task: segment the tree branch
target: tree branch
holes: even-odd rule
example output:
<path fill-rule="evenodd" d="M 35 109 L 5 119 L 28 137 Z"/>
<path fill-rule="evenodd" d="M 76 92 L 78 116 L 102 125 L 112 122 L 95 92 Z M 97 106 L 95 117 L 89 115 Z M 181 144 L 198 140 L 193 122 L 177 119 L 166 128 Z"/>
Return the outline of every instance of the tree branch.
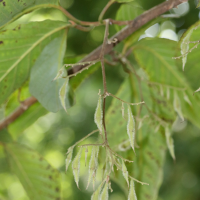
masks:
<path fill-rule="evenodd" d="M 11 115 L 6 118 L 1 122 L 0 123 L 0 130 L 6 127 L 14 121 L 21 115 L 32 105 L 36 102 L 37 102 L 37 99 L 35 97 L 31 97 L 25 100 L 26 101 L 21 102 L 21 104 Z"/>
<path fill-rule="evenodd" d="M 114 35 L 111 39 L 112 42 L 113 40 L 117 41 L 116 43 L 106 44 L 104 48 L 104 55 L 110 53 L 115 46 L 119 43 L 125 39 L 144 25 L 153 19 L 157 17 L 180 4 L 189 1 L 187 0 L 169 0 L 167 1 L 162 3 L 145 12 L 141 15 L 139 16 L 131 22 L 127 22 L 129 25 Z M 0 130 L 6 127 L 14 121 L 22 114 L 32 105 L 38 100 L 34 97 L 31 97 L 22 102 L 22 103 L 19 108 L 18 108 L 9 116 L 1 122 L 0 123 Z M 96 60 L 100 57 L 102 48 L 102 44 L 101 46 L 94 50 L 88 55 L 79 62 L 93 61 Z M 77 65 L 72 69 L 68 71 L 69 75 L 77 72 L 87 67 L 87 65 L 81 66 L 82 65 Z M 110 22 L 114 21 L 111 18 Z M 91 26 L 91 23 L 87 24 Z M 98 23 L 100 22 L 95 22 Z"/>

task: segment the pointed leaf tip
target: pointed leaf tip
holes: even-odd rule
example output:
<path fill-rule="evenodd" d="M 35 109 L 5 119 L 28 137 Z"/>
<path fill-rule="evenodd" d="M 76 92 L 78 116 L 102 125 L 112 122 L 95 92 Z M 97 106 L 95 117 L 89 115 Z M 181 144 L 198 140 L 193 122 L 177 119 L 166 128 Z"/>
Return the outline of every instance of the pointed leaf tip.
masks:
<path fill-rule="evenodd" d="M 128 200 L 137 200 L 137 198 L 135 190 L 134 182 L 132 179 L 130 182 L 130 187 L 129 191 Z"/>
<path fill-rule="evenodd" d="M 79 179 L 80 165 L 80 159 L 82 151 L 82 147 L 81 147 L 77 154 L 72 163 L 72 167 L 74 178 L 78 188 L 79 188 Z"/>
<path fill-rule="evenodd" d="M 171 137 L 171 133 L 168 127 L 166 127 L 165 130 L 166 142 L 170 153 L 173 159 L 174 160 L 175 160 L 174 145 L 173 138 Z"/>
<path fill-rule="evenodd" d="M 94 120 L 97 126 L 100 131 L 101 134 L 102 132 L 102 126 L 103 122 L 102 124 L 103 116 L 102 103 L 102 99 L 100 94 L 100 90 L 99 93 L 99 97 L 95 113 L 94 118 Z"/>
<path fill-rule="evenodd" d="M 132 114 L 131 108 L 132 107 L 128 106 L 128 116 L 127 131 L 127 135 L 128 133 L 130 143 L 133 150 L 135 152 L 134 146 L 135 138 L 135 122 L 134 118 Z"/>

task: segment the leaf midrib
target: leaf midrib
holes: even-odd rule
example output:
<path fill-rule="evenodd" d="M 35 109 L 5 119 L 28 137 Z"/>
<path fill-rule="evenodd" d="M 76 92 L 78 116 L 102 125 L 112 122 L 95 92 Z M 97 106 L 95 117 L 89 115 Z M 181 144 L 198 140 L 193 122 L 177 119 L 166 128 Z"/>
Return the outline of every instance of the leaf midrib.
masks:
<path fill-rule="evenodd" d="M 29 53 L 41 42 L 49 36 L 56 32 L 65 28 L 68 26 L 70 26 L 66 24 L 66 25 L 60 27 L 53 30 L 46 34 L 34 43 L 33 44 L 27 51 L 23 53 L 20 57 L 6 72 L 0 79 L 0 83 L 11 71 L 11 70 L 15 68 Z"/>

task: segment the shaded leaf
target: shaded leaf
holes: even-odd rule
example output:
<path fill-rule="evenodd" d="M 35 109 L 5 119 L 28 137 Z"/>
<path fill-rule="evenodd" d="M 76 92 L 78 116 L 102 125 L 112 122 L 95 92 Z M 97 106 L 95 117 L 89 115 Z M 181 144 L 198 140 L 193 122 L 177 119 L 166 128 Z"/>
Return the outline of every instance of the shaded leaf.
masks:
<path fill-rule="evenodd" d="M 31 11 L 39 8 L 52 7 L 55 5 L 58 5 L 58 0 L 26 0 L 22 1 L 18 0 L 19 1 L 8 0 L 4 0 L 0 2 L 0 11 L 1 9 L 0 16 L 0 27 L 11 21 L 12 21 L 18 18 L 18 17 Z"/>
<path fill-rule="evenodd" d="M 50 200 L 61 199 L 60 192 L 60 183 L 59 172 L 51 167 L 38 153 L 30 149 L 16 143 L 12 143 L 8 144 L 4 144 L 4 147 L 9 164 L 12 170 L 19 179 L 25 190 L 27 194 L 31 200 L 39 200 L 37 199 Z"/>
<path fill-rule="evenodd" d="M 61 88 L 65 80 L 63 79 L 58 79 L 54 81 L 53 80 L 56 75 L 58 72 L 62 67 L 63 63 L 63 59 L 66 47 L 66 32 L 63 32 L 62 36 L 56 38 L 49 43 L 44 49 L 38 58 L 31 71 L 30 80 L 29 86 L 31 94 L 38 99 L 39 102 L 48 110 L 52 112 L 56 112 L 62 108 L 59 97 L 59 88 Z"/>
<path fill-rule="evenodd" d="M 52 40 L 56 37 L 64 34 L 61 30 L 67 27 L 66 23 L 46 20 L 42 22 L 32 22 L 27 24 L 21 25 L 12 30 L 8 30 L 0 32 L 0 51 L 4 53 L 0 54 L 0 105 L 8 98 L 10 94 L 21 86 L 29 77 L 30 69 L 34 64 L 38 56 L 46 45 Z"/>

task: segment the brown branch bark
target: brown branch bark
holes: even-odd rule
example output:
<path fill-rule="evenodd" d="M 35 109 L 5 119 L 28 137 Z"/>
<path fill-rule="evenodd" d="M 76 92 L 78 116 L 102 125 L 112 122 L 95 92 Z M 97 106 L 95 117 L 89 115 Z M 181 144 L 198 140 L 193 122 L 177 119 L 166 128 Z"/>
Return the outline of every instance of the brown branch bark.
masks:
<path fill-rule="evenodd" d="M 116 37 L 117 41 L 116 43 L 107 44 L 105 46 L 104 55 L 110 53 L 115 46 L 123 40 L 125 39 L 144 25 L 153 19 L 184 2 L 186 2 L 189 0 L 169 0 L 167 1 L 162 3 L 145 12 L 132 21 L 130 24 L 120 31 L 114 35 L 111 39 L 111 41 L 115 39 Z M 0 123 L 0 130 L 6 127 L 14 121 L 22 114 L 32 105 L 38 100 L 34 97 L 30 97 L 21 104 L 19 108 L 16 109 L 13 113 Z M 91 52 L 91 53 L 81 60 L 81 62 L 91 61 L 96 60 L 100 57 L 102 48 L 102 45 L 96 49 Z M 81 66 L 82 65 L 78 65 L 73 68 L 73 69 L 68 71 L 69 75 L 77 72 L 86 67 L 87 67 L 87 65 Z"/>
<path fill-rule="evenodd" d="M 0 123 L 0 130 L 6 127 L 11 123 L 14 121 L 21 115 L 32 105 L 36 102 L 37 102 L 37 99 L 35 97 L 31 97 L 27 99 L 21 103 L 21 104 L 11 115 L 6 118 L 1 122 Z"/>

